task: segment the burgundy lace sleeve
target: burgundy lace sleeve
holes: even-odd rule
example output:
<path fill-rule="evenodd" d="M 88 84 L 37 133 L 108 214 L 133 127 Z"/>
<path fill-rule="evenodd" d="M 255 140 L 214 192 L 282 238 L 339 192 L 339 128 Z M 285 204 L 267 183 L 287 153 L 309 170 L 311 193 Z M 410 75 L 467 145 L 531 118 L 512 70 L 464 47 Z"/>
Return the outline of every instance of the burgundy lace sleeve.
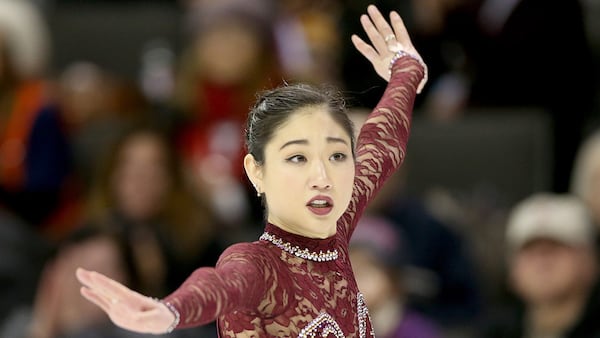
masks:
<path fill-rule="evenodd" d="M 424 74 L 424 68 L 412 57 L 405 56 L 397 60 L 393 65 L 391 77 L 381 100 L 371 113 L 360 131 L 357 141 L 356 156 L 356 174 L 353 195 L 347 210 L 338 223 L 338 230 L 344 231 L 347 241 L 351 237 L 357 222 L 368 204 L 374 197 L 386 180 L 401 164 L 404 158 L 408 139 L 415 96 L 417 87 Z"/>
<path fill-rule="evenodd" d="M 229 312 L 234 308 L 242 310 L 247 309 L 255 310 L 263 299 L 266 291 L 264 272 L 268 270 L 269 263 L 264 260 L 271 255 L 262 252 L 261 247 L 250 243 L 244 243 L 231 246 L 223 252 L 215 268 L 204 267 L 196 270 L 177 290 L 163 300 L 172 304 L 180 313 L 180 322 L 178 328 L 192 327 L 209 323 L 217 319 L 219 315 Z"/>

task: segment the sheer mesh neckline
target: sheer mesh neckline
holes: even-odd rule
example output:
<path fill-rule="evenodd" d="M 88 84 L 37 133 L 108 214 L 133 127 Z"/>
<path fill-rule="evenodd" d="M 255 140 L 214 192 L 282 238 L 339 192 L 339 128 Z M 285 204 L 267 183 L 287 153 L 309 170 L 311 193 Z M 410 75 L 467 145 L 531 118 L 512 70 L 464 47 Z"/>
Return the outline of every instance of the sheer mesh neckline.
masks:
<path fill-rule="evenodd" d="M 329 261 L 337 259 L 338 255 L 337 246 L 337 237 L 335 235 L 322 239 L 305 237 L 301 235 L 288 232 L 271 223 L 267 223 L 265 227 L 265 232 L 261 235 L 260 239 L 270 242 L 282 249 L 301 258 L 317 261 Z"/>

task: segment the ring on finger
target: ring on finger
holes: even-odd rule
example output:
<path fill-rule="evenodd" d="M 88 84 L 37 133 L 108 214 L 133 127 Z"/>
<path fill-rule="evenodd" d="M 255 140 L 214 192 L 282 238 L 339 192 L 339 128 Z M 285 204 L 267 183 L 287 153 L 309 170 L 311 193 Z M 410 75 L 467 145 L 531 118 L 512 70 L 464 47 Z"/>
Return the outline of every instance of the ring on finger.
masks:
<path fill-rule="evenodd" d="M 395 35 L 394 34 L 390 34 L 386 36 L 385 35 L 384 40 L 386 43 L 393 39 L 395 39 Z"/>

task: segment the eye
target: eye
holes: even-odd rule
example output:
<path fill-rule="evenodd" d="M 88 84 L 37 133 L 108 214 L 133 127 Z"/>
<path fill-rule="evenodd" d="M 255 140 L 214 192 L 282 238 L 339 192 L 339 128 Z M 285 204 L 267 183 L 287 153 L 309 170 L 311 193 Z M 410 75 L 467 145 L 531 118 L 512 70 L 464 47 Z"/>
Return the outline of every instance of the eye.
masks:
<path fill-rule="evenodd" d="M 347 159 L 347 155 L 343 153 L 334 153 L 330 158 L 330 160 L 337 162 L 339 162 L 343 161 Z"/>
<path fill-rule="evenodd" d="M 295 155 L 286 159 L 286 161 L 293 163 L 299 163 L 306 162 L 306 157 L 302 155 Z"/>

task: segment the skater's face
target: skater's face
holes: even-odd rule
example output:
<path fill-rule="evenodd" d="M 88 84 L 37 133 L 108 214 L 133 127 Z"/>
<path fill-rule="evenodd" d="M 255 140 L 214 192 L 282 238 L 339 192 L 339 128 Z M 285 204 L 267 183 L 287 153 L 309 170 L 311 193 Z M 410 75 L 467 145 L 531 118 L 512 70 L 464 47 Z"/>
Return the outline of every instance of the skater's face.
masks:
<path fill-rule="evenodd" d="M 245 160 L 246 169 L 252 181 L 264 196 L 266 203 L 268 221 L 290 232 L 314 238 L 324 238 L 335 234 L 337 221 L 347 208 L 352 194 L 355 171 L 351 135 L 339 122 L 334 119 L 325 105 L 311 105 L 296 110 L 274 132 L 264 149 L 264 163 L 258 166 L 252 155 L 248 155 Z"/>

